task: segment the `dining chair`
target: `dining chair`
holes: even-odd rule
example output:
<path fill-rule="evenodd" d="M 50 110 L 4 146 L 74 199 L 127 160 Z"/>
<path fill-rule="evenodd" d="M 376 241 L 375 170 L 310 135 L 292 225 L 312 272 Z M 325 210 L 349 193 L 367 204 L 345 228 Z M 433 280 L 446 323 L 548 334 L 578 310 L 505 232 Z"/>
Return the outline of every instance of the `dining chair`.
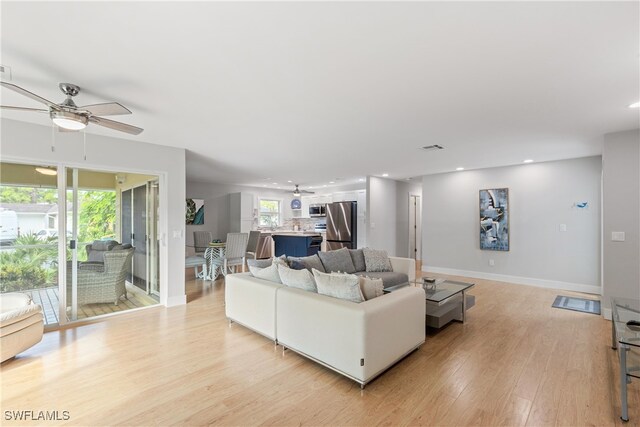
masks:
<path fill-rule="evenodd" d="M 212 232 L 208 231 L 193 231 L 194 239 L 194 244 L 196 255 L 202 256 L 209 244 L 209 243 L 213 241 L 213 237 Z"/>
<path fill-rule="evenodd" d="M 237 266 L 241 266 L 243 272 L 245 271 L 244 264 L 245 264 L 248 239 L 248 233 L 228 233 L 224 255 L 220 258 L 213 258 L 211 261 L 212 265 L 221 266 L 222 273 L 226 276 L 231 267 L 234 267 L 234 271 Z"/>
<path fill-rule="evenodd" d="M 246 259 L 250 258 L 255 259 L 257 258 L 257 252 L 258 244 L 261 233 L 260 231 L 250 231 L 247 246 Z"/>

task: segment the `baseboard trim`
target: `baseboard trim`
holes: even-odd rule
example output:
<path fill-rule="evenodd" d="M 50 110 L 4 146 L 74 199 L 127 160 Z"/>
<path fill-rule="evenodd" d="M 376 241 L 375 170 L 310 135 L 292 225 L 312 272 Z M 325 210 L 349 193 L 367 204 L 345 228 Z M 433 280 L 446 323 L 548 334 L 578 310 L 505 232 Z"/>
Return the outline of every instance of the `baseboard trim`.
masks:
<path fill-rule="evenodd" d="M 482 279 L 499 281 L 517 284 L 534 286 L 538 287 L 579 292 L 601 295 L 601 288 L 597 286 L 550 280 L 525 277 L 473 271 L 455 269 L 438 267 L 426 265 L 422 267 L 422 271 L 426 273 L 437 273 L 451 275 L 471 277 Z"/>
<path fill-rule="evenodd" d="M 172 296 L 167 299 L 167 301 L 166 306 L 169 307 L 187 304 L 186 295 L 178 295 L 176 296 Z"/>

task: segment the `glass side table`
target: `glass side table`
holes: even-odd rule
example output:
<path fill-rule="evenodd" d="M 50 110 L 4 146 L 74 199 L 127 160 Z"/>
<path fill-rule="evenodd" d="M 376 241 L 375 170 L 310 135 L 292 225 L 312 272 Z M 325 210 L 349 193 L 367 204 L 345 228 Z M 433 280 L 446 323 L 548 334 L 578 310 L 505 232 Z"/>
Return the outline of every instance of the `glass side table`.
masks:
<path fill-rule="evenodd" d="M 631 320 L 640 321 L 640 299 L 614 298 L 611 299 L 612 319 L 612 349 L 618 349 L 620 368 L 621 420 L 629 422 L 628 413 L 627 384 L 631 382 L 631 377 L 640 378 L 640 328 L 627 325 L 627 322 Z"/>

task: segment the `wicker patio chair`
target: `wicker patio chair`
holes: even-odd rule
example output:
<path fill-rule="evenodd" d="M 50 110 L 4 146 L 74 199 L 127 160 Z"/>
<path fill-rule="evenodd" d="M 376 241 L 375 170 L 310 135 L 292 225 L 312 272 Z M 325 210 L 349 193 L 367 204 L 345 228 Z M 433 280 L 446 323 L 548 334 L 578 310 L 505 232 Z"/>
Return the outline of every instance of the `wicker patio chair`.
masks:
<path fill-rule="evenodd" d="M 248 239 L 248 233 L 228 233 L 224 255 L 222 258 L 214 258 L 211 260 L 212 266 L 222 267 L 222 273 L 226 276 L 230 268 L 233 267 L 241 266 L 243 273 L 246 258 L 246 254 Z"/>
<path fill-rule="evenodd" d="M 125 282 L 127 272 L 130 267 L 134 249 L 127 249 L 125 250 L 115 250 L 109 251 L 104 254 L 104 264 L 90 263 L 87 265 L 80 265 L 77 272 L 77 301 L 78 305 L 94 303 L 101 303 L 112 302 L 117 306 L 121 296 L 127 297 Z M 71 274 L 67 274 L 67 293 L 71 296 Z"/>

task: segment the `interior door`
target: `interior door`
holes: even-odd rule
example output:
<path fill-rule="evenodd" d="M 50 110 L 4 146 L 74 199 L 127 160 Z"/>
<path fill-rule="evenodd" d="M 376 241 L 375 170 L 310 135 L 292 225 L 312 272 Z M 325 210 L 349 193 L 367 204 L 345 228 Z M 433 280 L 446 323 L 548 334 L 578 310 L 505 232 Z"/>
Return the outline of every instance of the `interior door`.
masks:
<path fill-rule="evenodd" d="M 126 190 L 121 192 L 121 211 L 120 215 L 121 225 L 121 242 L 124 244 L 131 244 L 133 247 L 132 235 L 133 237 L 133 228 L 132 219 L 133 215 L 132 204 L 132 190 Z M 133 284 L 132 271 L 131 266 L 127 271 L 127 281 Z"/>
<path fill-rule="evenodd" d="M 158 231 L 159 209 L 159 184 L 157 180 L 148 183 L 148 207 L 149 217 L 147 222 L 148 226 L 148 243 L 149 255 L 148 259 L 149 283 L 150 293 L 159 297 L 160 288 L 159 273 L 159 248 Z"/>

